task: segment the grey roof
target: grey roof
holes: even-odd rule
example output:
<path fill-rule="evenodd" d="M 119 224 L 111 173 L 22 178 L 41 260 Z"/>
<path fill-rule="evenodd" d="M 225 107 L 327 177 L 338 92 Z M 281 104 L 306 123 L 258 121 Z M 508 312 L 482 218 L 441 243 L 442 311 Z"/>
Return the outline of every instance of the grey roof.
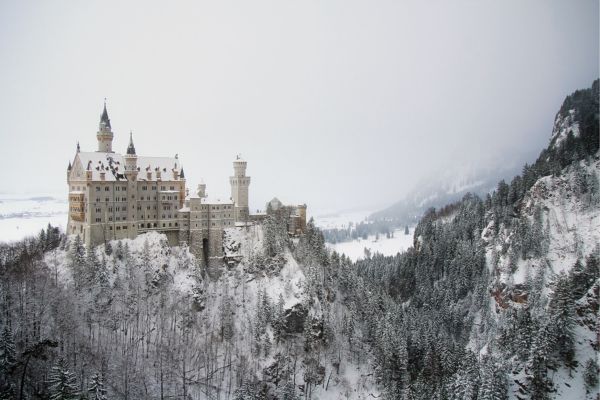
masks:
<path fill-rule="evenodd" d="M 110 119 L 109 119 L 106 107 L 106 103 L 105 101 L 104 106 L 103 113 L 102 113 L 100 122 L 106 124 L 104 125 L 110 128 L 111 128 Z"/>
<path fill-rule="evenodd" d="M 126 153 L 129 155 L 135 155 L 136 153 L 132 138 L 132 132 L 130 132 L 130 139 L 128 147 Z"/>

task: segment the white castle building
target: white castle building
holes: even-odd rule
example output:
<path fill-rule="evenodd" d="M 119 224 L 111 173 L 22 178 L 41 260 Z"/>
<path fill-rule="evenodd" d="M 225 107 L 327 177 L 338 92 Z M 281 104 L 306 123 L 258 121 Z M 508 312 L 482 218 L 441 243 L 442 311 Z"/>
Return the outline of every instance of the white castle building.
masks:
<path fill-rule="evenodd" d="M 93 152 L 81 152 L 79 144 L 73 161 L 68 163 L 67 180 L 69 188 L 69 212 L 67 233 L 80 235 L 88 247 L 117 239 L 134 238 L 139 234 L 151 231 L 163 232 L 171 245 L 187 243 L 199 262 L 205 265 L 220 263 L 223 257 L 223 229 L 249 222 L 248 195 L 250 177 L 246 176 L 247 163 L 238 157 L 233 163 L 235 173 L 230 177 L 231 198 L 225 201 L 210 199 L 206 196 L 206 186 L 200 183 L 197 193 L 191 195 L 187 193 L 184 171 L 177 155 L 173 157 L 157 157 L 137 156 L 131 132 L 126 154 L 115 153 L 112 148 L 113 134 L 105 103 L 97 132 L 98 150 Z"/>

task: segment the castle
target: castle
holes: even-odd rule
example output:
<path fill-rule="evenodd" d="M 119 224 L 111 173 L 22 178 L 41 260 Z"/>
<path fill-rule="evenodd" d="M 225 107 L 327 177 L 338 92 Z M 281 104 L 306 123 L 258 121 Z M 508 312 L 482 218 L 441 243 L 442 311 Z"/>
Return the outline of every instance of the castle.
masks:
<path fill-rule="evenodd" d="M 250 215 L 248 206 L 250 177 L 246 175 L 247 162 L 238 157 L 233 161 L 234 173 L 229 179 L 231 187 L 231 198 L 224 201 L 206 197 L 206 184 L 199 184 L 196 194 L 188 194 L 184 171 L 177 155 L 173 157 L 150 157 L 137 155 L 131 132 L 126 154 L 115 153 L 112 148 L 113 132 L 105 103 L 97 134 L 98 149 L 94 152 L 82 152 L 78 143 L 74 161 L 68 165 L 67 180 L 69 187 L 69 212 L 67 233 L 80 235 L 88 247 L 117 239 L 134 238 L 139 234 L 151 231 L 163 232 L 171 245 L 187 244 L 200 263 L 207 266 L 219 264 L 223 259 L 223 234 L 225 229 L 248 225 L 260 220 L 264 215 Z"/>

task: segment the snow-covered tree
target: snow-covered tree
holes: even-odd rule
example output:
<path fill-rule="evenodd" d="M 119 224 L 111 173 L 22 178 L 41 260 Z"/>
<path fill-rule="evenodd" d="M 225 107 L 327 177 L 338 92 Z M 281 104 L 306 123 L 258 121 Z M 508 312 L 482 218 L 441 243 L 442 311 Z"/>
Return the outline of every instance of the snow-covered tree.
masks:
<path fill-rule="evenodd" d="M 50 396 L 49 400 L 73 400 L 79 398 L 79 393 L 75 376 L 72 372 L 69 371 L 66 361 L 61 357 L 51 370 L 48 379 L 48 388 Z"/>
<path fill-rule="evenodd" d="M 104 386 L 104 382 L 100 374 L 97 373 L 92 376 L 88 389 L 89 397 L 88 395 L 89 400 L 106 400 L 108 399 L 107 395 L 107 391 Z"/>

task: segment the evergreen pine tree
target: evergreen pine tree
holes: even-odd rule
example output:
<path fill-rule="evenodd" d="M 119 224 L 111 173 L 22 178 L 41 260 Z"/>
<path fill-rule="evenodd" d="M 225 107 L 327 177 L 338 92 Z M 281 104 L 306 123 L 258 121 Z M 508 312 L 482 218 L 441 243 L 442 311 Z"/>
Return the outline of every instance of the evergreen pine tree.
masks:
<path fill-rule="evenodd" d="M 584 381 L 586 388 L 586 392 L 589 393 L 598 385 L 599 378 L 598 377 L 600 370 L 597 363 L 594 359 L 588 359 L 584 366 L 584 371 L 583 375 Z"/>
<path fill-rule="evenodd" d="M 296 395 L 296 390 L 293 384 L 293 382 L 289 381 L 282 385 L 280 391 L 280 397 L 278 397 L 282 400 L 298 400 L 299 398 L 297 394 Z"/>
<path fill-rule="evenodd" d="M 569 368 L 573 367 L 571 364 L 574 358 L 574 346 L 575 306 L 572 293 L 571 282 L 566 274 L 562 273 L 556 277 L 553 284 L 554 291 L 551 297 L 549 304 L 548 312 L 551 323 L 553 336 L 555 340 L 555 345 L 562 360 L 566 363 Z"/>
<path fill-rule="evenodd" d="M 16 351 L 15 344 L 13 336 L 12 331 L 8 325 L 5 326 L 0 337 L 0 374 L 7 373 L 12 370 L 16 363 Z"/>
<path fill-rule="evenodd" d="M 57 363 L 51 369 L 48 380 L 50 400 L 73 400 L 78 399 L 79 395 L 75 375 L 69 371 L 66 361 L 62 358 L 60 358 Z"/>
<path fill-rule="evenodd" d="M 107 391 L 106 391 L 102 377 L 97 373 L 92 376 L 90 386 L 89 384 L 88 390 L 89 396 L 89 400 L 106 400 L 108 399 L 106 395 Z"/>
<path fill-rule="evenodd" d="M 81 287 L 85 280 L 85 269 L 86 265 L 85 248 L 82 240 L 80 236 L 76 235 L 74 240 L 71 243 L 71 247 L 69 253 L 69 265 L 71 269 L 72 274 L 76 289 L 77 288 Z"/>

